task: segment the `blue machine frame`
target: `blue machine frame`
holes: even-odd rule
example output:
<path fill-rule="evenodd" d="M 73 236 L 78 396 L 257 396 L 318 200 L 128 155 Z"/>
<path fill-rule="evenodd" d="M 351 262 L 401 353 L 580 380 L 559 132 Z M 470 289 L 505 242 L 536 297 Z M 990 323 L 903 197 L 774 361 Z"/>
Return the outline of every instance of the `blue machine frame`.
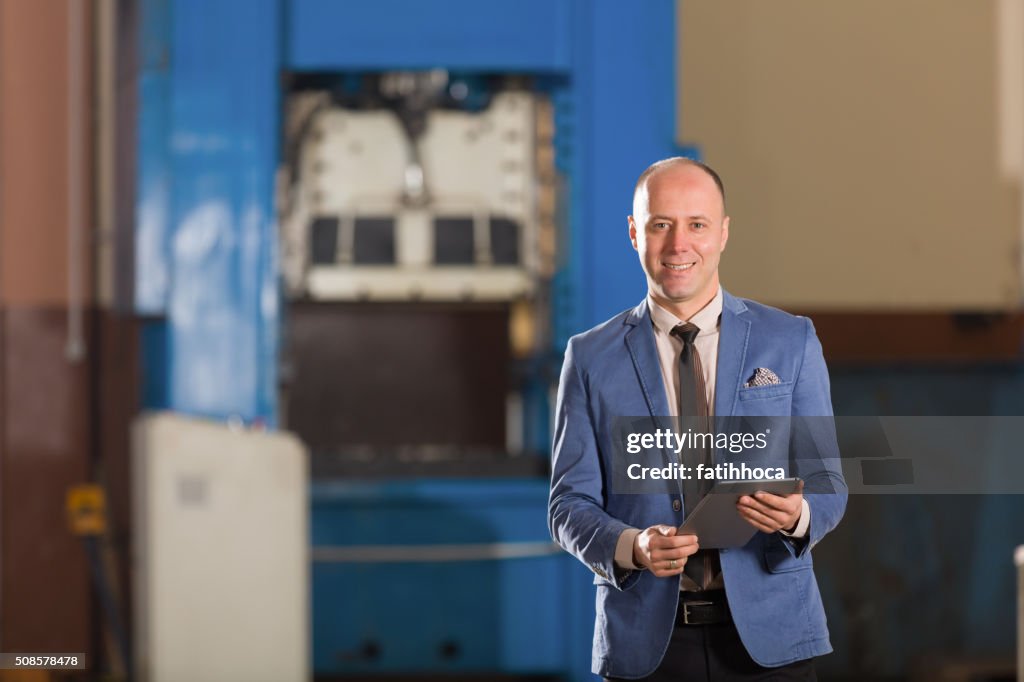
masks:
<path fill-rule="evenodd" d="M 512 4 L 471 0 L 378 0 L 362 3 L 327 0 L 215 0 L 211 2 L 144 0 L 136 251 L 136 309 L 159 318 L 143 331 L 146 405 L 210 417 L 277 423 L 277 358 L 281 318 L 274 192 L 281 140 L 281 72 L 339 72 L 442 68 L 471 72 L 532 74 L 549 87 L 556 115 L 556 165 L 568 184 L 553 312 L 554 354 L 560 353 L 568 337 L 636 303 L 645 287 L 627 240 L 626 223 L 633 180 L 650 161 L 679 152 L 675 144 L 675 0 L 521 0 Z M 410 563 L 368 571 L 363 563 L 316 563 L 313 570 L 314 670 L 322 673 L 377 670 L 535 672 L 589 680 L 589 641 L 593 615 L 591 575 L 567 555 L 542 555 L 536 557 L 471 560 L 458 565 Z M 546 480 L 428 480 L 313 486 L 313 548 L 387 541 L 411 543 L 546 543 Z M 442 657 L 427 642 L 415 596 L 437 598 L 439 585 L 455 591 L 436 605 L 463 639 L 464 656 Z M 373 660 L 345 659 L 361 624 L 369 621 L 355 593 L 403 594 L 396 585 L 414 586 L 409 600 L 384 598 L 368 606 L 391 633 Z M 373 533 L 382 519 L 393 519 L 412 506 L 424 524 L 401 538 Z M 457 625 L 477 622 L 482 604 L 497 614 L 474 629 Z M 549 435 L 537 434 L 546 451 Z"/>

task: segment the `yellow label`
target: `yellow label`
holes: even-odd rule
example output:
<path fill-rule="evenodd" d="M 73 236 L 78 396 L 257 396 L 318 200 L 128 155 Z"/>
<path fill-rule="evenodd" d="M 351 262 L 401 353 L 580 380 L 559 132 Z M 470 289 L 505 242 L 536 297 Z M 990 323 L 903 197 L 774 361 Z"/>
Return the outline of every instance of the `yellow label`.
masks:
<path fill-rule="evenodd" d="M 68 490 L 66 504 L 70 528 L 76 535 L 97 535 L 103 533 L 106 527 L 106 515 L 104 490 L 99 486 L 92 484 L 75 485 Z"/>

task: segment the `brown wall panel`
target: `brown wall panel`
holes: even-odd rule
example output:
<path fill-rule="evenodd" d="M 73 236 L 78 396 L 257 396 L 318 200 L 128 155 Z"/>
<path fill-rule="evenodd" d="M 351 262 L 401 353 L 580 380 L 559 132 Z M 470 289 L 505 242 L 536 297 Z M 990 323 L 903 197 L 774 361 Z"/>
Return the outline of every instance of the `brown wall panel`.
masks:
<path fill-rule="evenodd" d="M 864 365 L 901 363 L 905 364 L 997 362 L 1019 362 L 1024 344 L 1024 316 L 1018 313 L 1003 314 L 879 313 L 810 313 L 805 314 L 813 320 L 828 363 Z"/>
<path fill-rule="evenodd" d="M 68 531 L 65 509 L 65 494 L 70 486 L 87 480 L 90 437 L 88 414 L 88 369 L 84 363 L 70 363 L 65 359 L 66 317 L 62 309 L 8 308 L 2 315 L 3 350 L 3 476 L 0 482 L 0 513 L 2 552 L 0 641 L 5 651 L 88 651 L 90 647 L 88 570 L 81 542 Z"/>
<path fill-rule="evenodd" d="M 69 487 L 90 480 L 98 457 L 108 485 L 113 542 L 120 550 L 120 580 L 127 578 L 128 468 L 127 424 L 135 408 L 135 328 L 133 322 L 92 311 L 94 242 L 93 195 L 93 1 L 83 0 L 0 0 L 0 651 L 82 651 L 96 664 L 95 606 L 82 542 L 68 531 L 64 500 Z M 80 77 L 80 206 L 75 216 L 69 216 L 69 68 Z M 65 357 L 69 302 L 81 301 L 88 352 L 83 361 L 71 362 Z M 69 21 L 72 9 L 80 10 L 79 62 L 69 67 Z M 69 221 L 82 228 L 81 249 L 74 261 L 69 260 Z M 81 268 L 74 297 L 69 291 L 70 265 Z M 131 4 L 126 0 L 118 5 L 122 12 Z"/>

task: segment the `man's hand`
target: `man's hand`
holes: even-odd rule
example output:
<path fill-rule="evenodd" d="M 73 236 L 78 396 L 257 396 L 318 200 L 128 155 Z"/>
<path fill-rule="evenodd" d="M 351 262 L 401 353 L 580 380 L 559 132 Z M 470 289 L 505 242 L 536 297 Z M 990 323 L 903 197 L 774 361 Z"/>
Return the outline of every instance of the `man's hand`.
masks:
<path fill-rule="evenodd" d="M 790 532 L 796 528 L 802 512 L 802 499 L 803 482 L 801 479 L 797 492 L 783 496 L 776 495 L 764 492 L 757 492 L 752 496 L 746 495 L 741 497 L 737 503 L 737 508 L 742 517 L 757 529 L 767 533 L 771 533 L 781 530 Z"/>
<path fill-rule="evenodd" d="M 681 574 L 688 558 L 699 549 L 696 535 L 676 535 L 677 527 L 668 525 L 658 525 L 647 528 L 636 536 L 633 548 L 634 564 L 648 568 L 656 577 L 668 577 Z"/>

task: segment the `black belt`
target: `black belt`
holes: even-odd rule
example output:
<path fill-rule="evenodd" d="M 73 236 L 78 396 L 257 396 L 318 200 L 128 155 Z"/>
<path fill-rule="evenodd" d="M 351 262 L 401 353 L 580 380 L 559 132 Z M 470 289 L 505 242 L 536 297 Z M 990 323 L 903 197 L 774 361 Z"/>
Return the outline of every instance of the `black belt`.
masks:
<path fill-rule="evenodd" d="M 681 627 L 687 625 L 705 625 L 729 622 L 731 617 L 724 590 L 708 590 L 700 592 L 680 592 L 679 601 L 676 617 L 676 626 Z"/>

